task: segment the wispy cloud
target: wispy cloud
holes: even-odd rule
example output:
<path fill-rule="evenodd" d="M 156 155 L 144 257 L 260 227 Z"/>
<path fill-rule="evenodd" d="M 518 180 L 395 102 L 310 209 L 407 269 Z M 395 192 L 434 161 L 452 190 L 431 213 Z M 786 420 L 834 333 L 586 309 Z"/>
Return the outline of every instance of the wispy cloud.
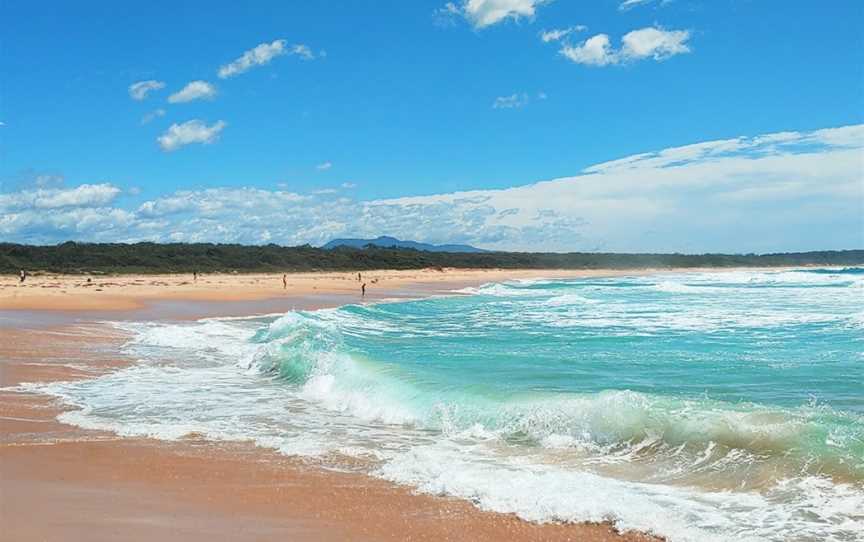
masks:
<path fill-rule="evenodd" d="M 243 53 L 239 58 L 228 64 L 221 66 L 218 72 L 218 76 L 223 79 L 235 76 L 245 72 L 254 67 L 269 64 L 272 59 L 282 55 L 286 54 L 286 42 L 283 38 L 269 43 L 263 43 Z"/>
<path fill-rule="evenodd" d="M 291 47 L 291 52 L 296 55 L 305 60 L 311 60 L 315 58 L 314 54 L 309 46 L 302 44 L 298 44 Z"/>
<path fill-rule="evenodd" d="M 303 195 L 281 190 L 250 188 L 218 188 L 177 192 L 149 200 L 132 210 L 119 207 L 113 202 L 119 190 L 93 184 L 41 192 L 34 188 L 0 196 L 0 237 L 21 242 L 55 242 L 67 239 L 129 241 L 140 240 L 304 244 L 317 244 L 342 236 L 366 237 L 397 232 L 403 237 L 432 242 L 464 242 L 488 248 L 526 250 L 696 251 L 773 251 L 861 247 L 864 218 L 859 211 L 864 192 L 860 158 L 864 148 L 864 124 L 805 132 L 781 132 L 753 137 L 737 137 L 647 152 L 595 165 L 573 176 L 499 190 L 486 190 L 364 201 L 330 193 Z"/>
<path fill-rule="evenodd" d="M 191 120 L 180 124 L 173 124 L 161 135 L 157 138 L 157 142 L 162 149 L 167 152 L 174 151 L 184 146 L 195 143 L 202 144 L 211 144 L 217 140 L 220 133 L 228 125 L 223 121 L 219 121 L 209 126 L 201 120 Z"/>
<path fill-rule="evenodd" d="M 184 103 L 201 99 L 213 99 L 218 94 L 215 86 L 205 81 L 197 80 L 189 83 L 181 90 L 169 96 L 168 103 Z"/>
<path fill-rule="evenodd" d="M 619 6 L 619 11 L 626 11 L 635 7 L 646 5 L 652 3 L 658 3 L 662 6 L 671 3 L 672 0 L 624 0 Z"/>
<path fill-rule="evenodd" d="M 540 33 L 540 37 L 543 42 L 546 43 L 558 41 L 568 36 L 573 33 L 580 32 L 587 30 L 587 27 L 583 25 L 576 25 L 568 28 L 545 30 Z"/>
<path fill-rule="evenodd" d="M 316 56 L 310 47 L 304 44 L 296 44 L 289 47 L 286 40 L 278 39 L 268 43 L 262 43 L 251 49 L 246 51 L 238 58 L 231 62 L 220 67 L 218 71 L 218 77 L 223 79 L 232 77 L 243 73 L 255 67 L 269 64 L 274 58 L 288 54 L 296 55 L 305 60 L 313 60 Z M 325 56 L 323 50 L 318 56 Z"/>
<path fill-rule="evenodd" d="M 433 15 L 435 24 L 444 27 L 455 25 L 457 19 L 462 16 L 461 8 L 453 2 L 448 2 L 441 7 L 434 10 Z"/>
<path fill-rule="evenodd" d="M 690 37 L 690 32 L 686 30 L 674 30 L 668 31 L 658 27 L 647 27 L 629 32 L 622 37 L 622 44 L 620 48 L 616 49 L 612 46 L 610 38 L 607 34 L 597 34 L 576 45 L 565 43 L 559 51 L 566 58 L 576 63 L 593 66 L 602 66 L 622 64 L 650 58 L 660 61 L 676 55 L 692 52 L 687 42 Z"/>
<path fill-rule="evenodd" d="M 135 100 L 141 101 L 147 98 L 148 94 L 151 92 L 159 90 L 165 87 L 165 82 L 154 80 L 146 80 L 133 83 L 128 87 L 128 91 L 131 98 Z"/>
<path fill-rule="evenodd" d="M 331 162 L 327 161 L 316 165 L 316 169 L 320 171 L 325 171 L 331 169 L 333 164 Z"/>
<path fill-rule="evenodd" d="M 141 120 L 141 124 L 147 124 L 156 119 L 165 116 L 166 111 L 160 108 L 147 113 L 143 116 Z"/>
<path fill-rule="evenodd" d="M 515 93 L 511 95 L 498 97 L 493 101 L 492 108 L 495 109 L 515 109 L 527 106 L 530 100 L 528 94 L 523 92 L 524 93 Z"/>

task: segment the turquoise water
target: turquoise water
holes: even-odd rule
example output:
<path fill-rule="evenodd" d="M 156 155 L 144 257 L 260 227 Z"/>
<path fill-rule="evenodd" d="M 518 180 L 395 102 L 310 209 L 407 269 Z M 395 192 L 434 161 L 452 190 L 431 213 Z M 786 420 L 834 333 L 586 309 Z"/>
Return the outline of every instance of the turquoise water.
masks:
<path fill-rule="evenodd" d="M 467 498 L 484 508 L 514 513 L 533 521 L 612 521 L 620 527 L 651 531 L 674 540 L 863 540 L 864 526 L 864 276 L 860 268 L 771 272 L 746 271 L 564 280 L 538 280 L 486 285 L 447 297 L 243 319 L 210 319 L 188 324 L 123 324 L 136 335 L 127 347 L 141 364 L 95 380 L 38 387 L 83 409 L 63 416 L 70 422 L 135 435 L 175 438 L 194 432 L 215 439 L 251 440 L 290 455 L 351 456 L 367 460 L 368 472 L 428 492 Z"/>

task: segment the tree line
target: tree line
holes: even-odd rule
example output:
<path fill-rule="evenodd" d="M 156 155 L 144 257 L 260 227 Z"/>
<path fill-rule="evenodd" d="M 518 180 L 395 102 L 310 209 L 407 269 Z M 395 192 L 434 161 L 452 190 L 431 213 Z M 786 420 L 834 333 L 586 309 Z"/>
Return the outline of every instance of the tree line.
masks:
<path fill-rule="evenodd" d="M 0 243 L 0 273 L 41 272 L 77 274 L 92 273 L 118 274 L 123 273 L 262 272 L 317 271 L 337 271 L 387 269 L 457 268 L 596 269 L 725 267 L 818 266 L 864 266 L 864 250 L 821 251 L 760 254 L 645 254 L 577 252 L 567 253 L 490 252 L 480 253 L 453 253 L 420 251 L 412 249 L 375 247 L 322 249 L 310 246 L 285 247 L 272 244 L 256 246 L 234 244 L 186 243 L 79 243 L 71 241 L 52 246 L 41 246 Z"/>

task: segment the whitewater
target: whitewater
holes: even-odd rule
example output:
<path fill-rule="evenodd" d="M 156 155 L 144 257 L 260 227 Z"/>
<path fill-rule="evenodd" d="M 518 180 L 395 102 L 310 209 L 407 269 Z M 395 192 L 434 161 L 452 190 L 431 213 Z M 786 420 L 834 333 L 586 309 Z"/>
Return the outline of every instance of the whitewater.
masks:
<path fill-rule="evenodd" d="M 328 458 L 350 457 L 369 474 L 430 493 L 467 499 L 484 509 L 515 514 L 529 521 L 610 521 L 621 530 L 634 529 L 684 541 L 729 540 L 864 541 L 864 268 L 686 273 L 605 278 L 518 281 L 485 285 L 434 298 L 254 317 L 175 322 L 112 323 L 131 335 L 124 349 L 138 363 L 95 379 L 23 386 L 28 391 L 53 395 L 75 408 L 60 415 L 65 423 L 132 436 L 175 439 L 193 436 L 215 440 L 250 441 L 289 456 Z"/>

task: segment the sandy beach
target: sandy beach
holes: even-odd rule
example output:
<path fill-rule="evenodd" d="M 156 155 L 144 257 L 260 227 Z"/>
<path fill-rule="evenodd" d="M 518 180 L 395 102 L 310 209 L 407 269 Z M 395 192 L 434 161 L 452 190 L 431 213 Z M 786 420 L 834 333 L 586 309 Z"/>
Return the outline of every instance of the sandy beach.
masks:
<path fill-rule="evenodd" d="M 186 276 L 148 276 L 93 277 L 34 275 L 19 285 L 17 277 L 0 277 L 0 482 L 0 522 L 9 540 L 204 540 L 570 540 L 600 541 L 653 539 L 637 533 L 616 533 L 608 524 L 536 525 L 511 516 L 481 511 L 467 501 L 416 494 L 412 490 L 347 470 L 337 471 L 312 461 L 288 458 L 251 445 L 215 443 L 189 437 L 173 442 L 124 438 L 105 432 L 84 430 L 59 423 L 55 418 L 64 408 L 48 398 L 9 389 L 21 383 L 91 378 L 134 362 L 120 352 L 125 336 L 95 321 L 114 318 L 138 319 L 193 318 L 218 314 L 252 314 L 339 305 L 360 300 L 357 273 L 289 274 L 284 289 L 281 274 Z M 426 270 L 364 272 L 368 301 L 431 295 L 486 282 L 531 277 L 610 276 L 634 271 L 505 271 Z"/>
<path fill-rule="evenodd" d="M 310 295 L 315 297 L 307 308 L 338 304 L 328 301 L 334 296 L 344 303 L 361 300 L 361 283 L 367 286 L 365 299 L 370 301 L 391 298 L 424 296 L 488 282 L 538 277 L 553 278 L 628 275 L 638 271 L 630 270 L 515 270 L 487 269 L 471 270 L 447 269 L 385 270 L 360 273 L 360 281 L 357 272 L 327 273 L 289 273 L 283 286 L 283 274 L 202 274 L 195 280 L 192 275 L 139 275 L 99 276 L 38 274 L 29 276 L 22 284 L 17 276 L 0 275 L 0 309 L 63 311 L 117 311 L 141 309 L 154 302 L 178 301 L 229 302 L 258 302 L 263 306 L 280 300 L 303 304 Z M 247 312 L 255 310 L 247 306 L 243 309 Z"/>

